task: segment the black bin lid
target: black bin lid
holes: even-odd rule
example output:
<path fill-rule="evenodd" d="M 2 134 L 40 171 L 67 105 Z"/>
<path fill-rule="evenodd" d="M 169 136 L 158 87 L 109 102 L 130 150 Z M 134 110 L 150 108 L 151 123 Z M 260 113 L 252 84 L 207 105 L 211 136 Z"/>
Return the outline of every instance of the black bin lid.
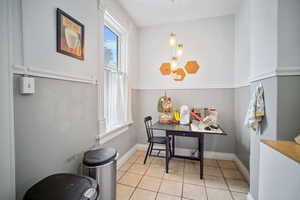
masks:
<path fill-rule="evenodd" d="M 23 200 L 95 200 L 98 196 L 97 192 L 98 188 L 97 181 L 89 177 L 70 174 L 56 174 L 47 177 L 34 185 L 25 193 Z"/>
<path fill-rule="evenodd" d="M 100 149 L 92 150 L 85 152 L 83 160 L 83 164 L 89 167 L 95 167 L 107 164 L 115 159 L 117 155 L 117 151 L 115 149 L 111 148 L 98 148 Z"/>

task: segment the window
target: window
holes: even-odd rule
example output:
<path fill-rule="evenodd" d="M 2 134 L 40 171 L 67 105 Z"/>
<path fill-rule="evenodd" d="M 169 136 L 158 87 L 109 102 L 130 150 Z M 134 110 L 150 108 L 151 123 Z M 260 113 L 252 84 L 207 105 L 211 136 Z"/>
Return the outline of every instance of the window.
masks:
<path fill-rule="evenodd" d="M 105 21 L 104 32 L 104 116 L 106 124 L 106 131 L 110 130 L 126 124 L 128 119 L 127 109 L 128 89 L 128 80 L 126 66 L 126 34 L 114 20 L 109 16 L 109 19 Z"/>
<path fill-rule="evenodd" d="M 105 61 L 104 59 L 105 64 L 105 68 L 109 69 L 108 70 L 116 71 L 118 70 L 118 66 L 119 58 L 118 60 L 119 54 L 119 50 L 118 46 L 119 42 L 119 36 L 115 33 L 107 26 L 105 24 L 104 29 L 104 49 L 105 57 L 104 55 Z"/>

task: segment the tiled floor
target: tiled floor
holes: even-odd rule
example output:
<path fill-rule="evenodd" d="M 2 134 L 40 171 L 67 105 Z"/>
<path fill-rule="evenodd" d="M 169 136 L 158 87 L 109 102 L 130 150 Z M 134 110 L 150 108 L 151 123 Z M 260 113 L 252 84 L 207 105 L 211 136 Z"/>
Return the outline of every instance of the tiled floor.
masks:
<path fill-rule="evenodd" d="M 217 160 L 205 160 L 204 181 L 199 178 L 199 173 L 200 167 L 199 162 L 181 159 L 171 159 L 169 167 L 170 167 L 168 175 L 165 172 L 165 160 L 162 158 L 152 157 L 148 158 L 146 166 L 143 163 L 145 152 L 141 151 L 137 151 L 124 165 L 119 168 L 117 180 L 118 180 L 117 191 L 117 200 L 246 200 L 246 195 L 249 190 L 249 186 L 233 161 Z"/>

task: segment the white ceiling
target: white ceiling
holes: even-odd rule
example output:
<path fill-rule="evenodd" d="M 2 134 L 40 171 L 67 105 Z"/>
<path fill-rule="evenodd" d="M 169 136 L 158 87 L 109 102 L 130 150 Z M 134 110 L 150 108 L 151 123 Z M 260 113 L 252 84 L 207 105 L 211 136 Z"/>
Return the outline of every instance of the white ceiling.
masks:
<path fill-rule="evenodd" d="M 137 25 L 141 27 L 162 24 L 173 22 L 177 22 L 197 19 L 202 18 L 221 16 L 233 14 L 238 10 L 240 0 L 172 0 L 118 0 L 121 4 L 127 11 L 133 19 Z"/>

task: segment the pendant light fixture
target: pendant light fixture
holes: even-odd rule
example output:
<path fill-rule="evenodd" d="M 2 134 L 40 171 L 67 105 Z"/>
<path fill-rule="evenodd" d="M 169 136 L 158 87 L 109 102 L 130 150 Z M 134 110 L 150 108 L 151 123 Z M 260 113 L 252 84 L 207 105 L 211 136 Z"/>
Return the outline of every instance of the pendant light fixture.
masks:
<path fill-rule="evenodd" d="M 178 63 L 177 64 L 178 60 L 177 57 L 173 57 L 171 61 L 171 71 L 175 71 L 177 67 Z"/>
<path fill-rule="evenodd" d="M 176 35 L 173 33 L 171 33 L 169 37 L 169 43 L 171 47 L 174 47 L 176 44 Z"/>
<path fill-rule="evenodd" d="M 176 51 L 177 57 L 181 57 L 183 54 L 183 44 L 178 44 L 176 48 Z"/>
<path fill-rule="evenodd" d="M 197 61 L 188 61 L 185 65 L 184 67 L 178 67 L 179 65 L 179 60 L 183 55 L 183 44 L 177 44 L 177 41 L 176 34 L 172 33 L 169 36 L 169 45 L 173 48 L 172 52 L 173 56 L 170 62 L 168 63 L 163 63 L 160 68 L 160 71 L 162 75 L 171 75 L 172 79 L 176 81 L 183 81 L 186 76 L 186 74 L 193 74 L 197 73 L 197 72 L 200 67 Z"/>

